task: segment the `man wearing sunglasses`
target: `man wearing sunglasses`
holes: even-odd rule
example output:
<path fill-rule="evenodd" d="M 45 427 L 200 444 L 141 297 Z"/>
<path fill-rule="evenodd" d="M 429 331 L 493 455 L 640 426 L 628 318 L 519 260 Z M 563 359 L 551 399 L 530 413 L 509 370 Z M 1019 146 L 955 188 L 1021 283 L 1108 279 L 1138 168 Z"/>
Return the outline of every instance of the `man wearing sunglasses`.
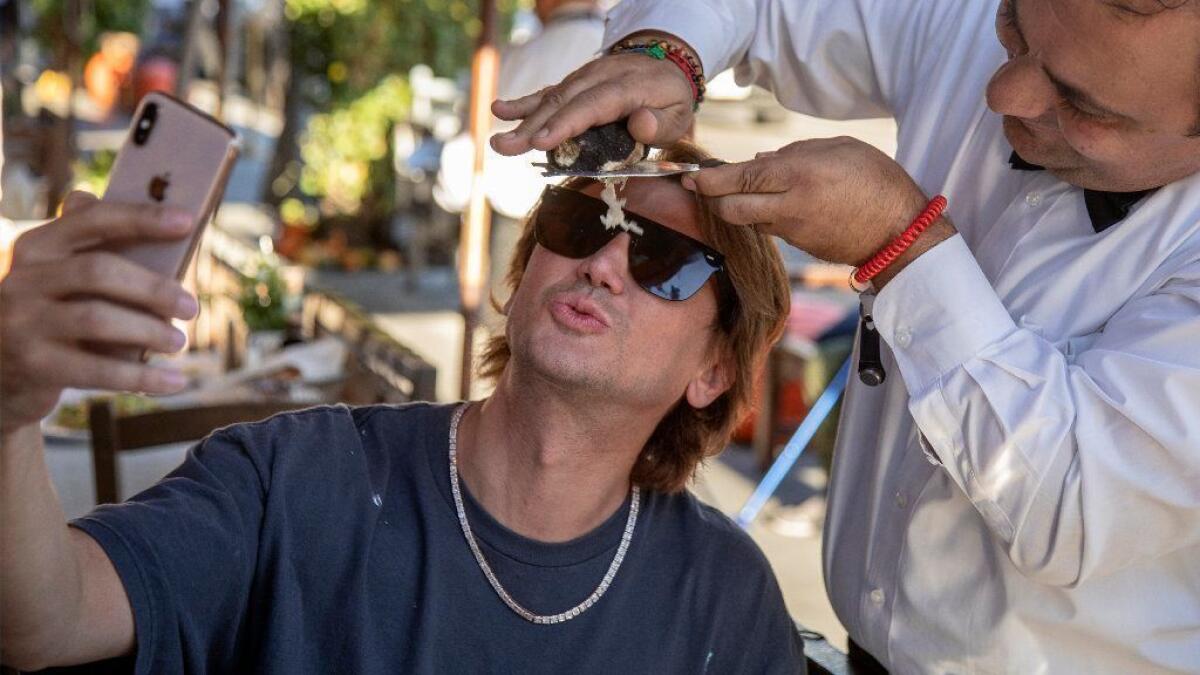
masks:
<path fill-rule="evenodd" d="M 178 285 L 72 247 L 72 241 L 185 236 L 170 214 L 72 198 L 63 217 L 21 238 L 11 275 L 0 284 L 4 382 L 0 485 L 0 614 L 5 661 L 26 669 L 110 660 L 113 671 L 145 673 L 803 673 L 803 649 L 768 563 L 746 534 L 684 489 L 700 462 L 722 450 L 750 400 L 754 374 L 787 317 L 789 293 L 780 255 L 770 238 L 725 223 L 675 179 L 636 179 L 625 187 L 627 226 L 608 229 L 599 184 L 576 181 L 547 191 L 526 225 L 508 274 L 507 331 L 488 344 L 481 369 L 497 381 L 492 397 L 472 404 L 318 408 L 218 431 L 195 447 L 177 470 L 125 504 L 104 506 L 66 526 L 46 473 L 37 421 L 66 385 L 168 391 L 174 386 L 150 366 L 111 362 L 90 352 L 88 346 L 116 340 L 168 352 L 154 325 L 196 311 L 177 302 Z M 58 335 L 85 301 L 95 308 L 119 303 L 136 330 L 110 324 L 97 312 L 79 342 Z M 682 145 L 663 158 L 699 162 L 705 155 Z M 84 300 L 72 269 L 97 271 Z M 135 284 L 104 281 L 117 274 L 134 275 Z"/>
<path fill-rule="evenodd" d="M 517 130 L 492 141 L 502 153 L 545 150 L 590 127 L 629 116 L 630 133 L 645 143 L 669 142 L 688 128 L 703 79 L 733 66 L 741 79 L 765 85 L 792 110 L 836 118 L 894 116 L 900 126 L 896 161 L 850 138 L 798 142 L 746 163 L 703 171 L 689 184 L 732 223 L 755 224 L 824 259 L 860 267 L 856 289 L 870 276 L 859 354 L 863 377 L 852 380 L 843 407 L 830 490 L 824 552 L 829 598 L 851 637 L 851 656 L 897 672 L 1127 673 L 1199 672 L 1200 645 L 1200 229 L 1200 2 L 1192 0 L 624 0 L 609 17 L 605 55 L 540 94 L 495 106 L 500 117 L 524 120 Z M 949 199 L 949 217 L 938 217 L 940 193 Z"/>

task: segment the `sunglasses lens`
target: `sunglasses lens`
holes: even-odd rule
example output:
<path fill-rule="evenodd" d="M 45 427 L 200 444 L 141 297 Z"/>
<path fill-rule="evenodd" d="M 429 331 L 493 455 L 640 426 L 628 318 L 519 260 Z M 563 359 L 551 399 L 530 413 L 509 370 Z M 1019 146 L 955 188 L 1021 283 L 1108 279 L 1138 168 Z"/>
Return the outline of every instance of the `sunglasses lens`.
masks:
<path fill-rule="evenodd" d="M 599 250 L 616 236 L 616 232 L 608 230 L 601 225 L 600 220 L 604 212 L 603 204 L 593 205 L 583 200 L 567 199 L 545 199 L 536 215 L 535 231 L 538 243 L 552 252 L 569 258 L 578 259 L 587 257 Z"/>
<path fill-rule="evenodd" d="M 644 232 L 632 238 L 628 252 L 630 273 L 639 286 L 656 296 L 671 301 L 686 300 L 699 291 L 720 266 L 719 258 L 714 259 L 693 241 L 658 223 L 639 220 Z M 538 243 L 555 254 L 575 259 L 591 256 L 613 240 L 621 230 L 605 228 L 600 219 L 608 209 L 603 202 L 571 190 L 559 188 L 549 188 L 535 216 L 535 234 Z"/>
<path fill-rule="evenodd" d="M 648 229 L 644 235 L 634 240 L 630 248 L 629 258 L 631 274 L 641 287 L 660 298 L 673 301 L 686 300 L 699 291 L 716 269 L 703 252 L 686 240 L 669 234 Z"/>

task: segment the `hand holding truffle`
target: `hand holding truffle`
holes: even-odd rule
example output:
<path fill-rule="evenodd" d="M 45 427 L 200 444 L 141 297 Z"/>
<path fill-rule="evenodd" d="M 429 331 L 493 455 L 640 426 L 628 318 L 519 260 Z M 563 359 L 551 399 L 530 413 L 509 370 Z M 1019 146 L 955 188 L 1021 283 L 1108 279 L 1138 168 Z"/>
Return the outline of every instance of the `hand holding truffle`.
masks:
<path fill-rule="evenodd" d="M 658 60 L 634 53 L 624 53 L 604 56 L 586 64 L 568 76 L 559 84 L 515 101 L 496 101 L 491 108 L 498 118 L 511 121 L 523 120 L 514 131 L 492 137 L 492 147 L 503 155 L 518 155 L 533 149 L 548 151 L 592 128 L 628 118 L 628 130 L 635 140 L 645 145 L 664 146 L 684 136 L 692 122 L 694 98 L 692 84 L 679 68 L 668 60 Z"/>
<path fill-rule="evenodd" d="M 795 142 L 775 152 L 761 154 L 753 160 L 704 170 L 683 180 L 683 186 L 705 196 L 714 197 L 714 210 L 729 223 L 755 226 L 760 232 L 773 234 L 821 259 L 837 263 L 860 265 L 900 234 L 925 207 L 929 199 L 900 165 L 872 146 L 848 137 Z M 956 233 L 948 218 L 940 218 L 899 258 L 874 280 L 878 289 L 918 256 Z"/>

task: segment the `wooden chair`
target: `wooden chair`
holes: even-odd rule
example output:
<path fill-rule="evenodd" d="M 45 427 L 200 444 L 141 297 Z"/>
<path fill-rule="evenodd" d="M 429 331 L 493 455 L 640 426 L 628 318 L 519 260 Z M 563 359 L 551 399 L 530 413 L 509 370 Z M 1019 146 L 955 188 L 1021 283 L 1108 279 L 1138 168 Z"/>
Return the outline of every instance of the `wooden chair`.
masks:
<path fill-rule="evenodd" d="M 110 400 L 100 400 L 89 404 L 89 420 L 97 504 L 112 503 L 119 501 L 116 455 L 123 451 L 198 440 L 219 428 L 238 423 L 258 421 L 278 413 L 307 407 L 311 404 L 280 401 L 243 402 L 181 409 L 172 409 L 125 416 L 117 416 Z"/>
<path fill-rule="evenodd" d="M 331 294 L 312 293 L 305 297 L 303 308 L 303 324 L 306 336 L 313 339 L 334 336 L 347 345 L 346 377 L 338 396 L 338 400 L 355 405 L 436 400 L 437 369 L 374 323 L 366 313 L 352 303 Z"/>

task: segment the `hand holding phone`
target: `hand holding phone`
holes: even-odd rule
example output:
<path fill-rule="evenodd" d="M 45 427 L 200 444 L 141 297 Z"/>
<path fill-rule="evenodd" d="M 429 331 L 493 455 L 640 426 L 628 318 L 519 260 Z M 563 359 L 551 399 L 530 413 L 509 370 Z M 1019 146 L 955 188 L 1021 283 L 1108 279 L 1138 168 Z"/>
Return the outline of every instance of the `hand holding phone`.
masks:
<path fill-rule="evenodd" d="M 143 99 L 127 141 L 119 155 L 103 202 L 82 192 L 68 196 L 62 217 L 23 234 L 14 245 L 11 270 L 0 286 L 0 436 L 34 424 L 51 411 L 65 387 L 172 394 L 185 386 L 186 380 L 180 372 L 137 362 L 146 351 L 173 353 L 185 346 L 184 334 L 170 324 L 172 319 L 192 319 L 199 310 L 195 299 L 178 282 L 219 199 L 238 149 L 233 133 L 196 110 L 158 93 Z"/>
<path fill-rule="evenodd" d="M 14 245 L 12 268 L 0 285 L 0 436 L 34 424 L 51 411 L 66 387 L 173 394 L 187 383 L 181 373 L 112 356 L 95 347 L 176 352 L 184 345 L 184 335 L 171 324 L 171 319 L 191 319 L 199 311 L 195 299 L 176 281 L 103 249 L 122 240 L 181 242 L 191 236 L 191 215 L 185 211 L 101 202 L 94 195 L 78 192 L 68 196 L 62 217 L 23 234 Z"/>

